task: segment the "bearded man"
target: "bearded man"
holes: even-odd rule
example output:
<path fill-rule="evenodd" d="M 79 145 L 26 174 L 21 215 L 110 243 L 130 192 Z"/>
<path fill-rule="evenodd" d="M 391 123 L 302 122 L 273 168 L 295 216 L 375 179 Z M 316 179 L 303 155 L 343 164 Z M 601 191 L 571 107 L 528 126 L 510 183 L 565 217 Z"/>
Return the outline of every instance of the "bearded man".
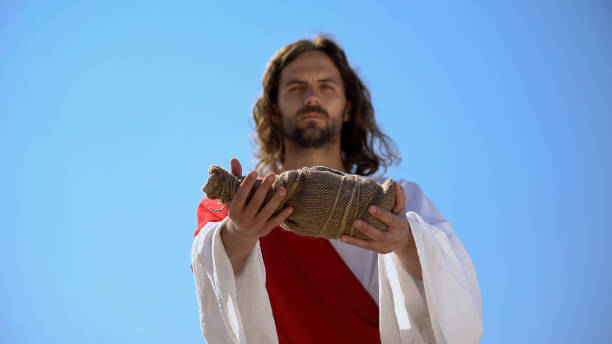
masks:
<path fill-rule="evenodd" d="M 256 171 L 250 172 L 240 185 L 229 207 L 205 198 L 198 209 L 198 225 L 192 250 L 192 266 L 196 282 L 202 331 L 208 342 L 215 343 L 474 343 L 479 341 L 482 330 L 481 297 L 476 275 L 470 258 L 449 224 L 416 184 L 403 180 L 395 183 L 395 204 L 390 212 L 375 206 L 368 207 L 370 214 L 385 223 L 388 229 L 384 232 L 358 220 L 352 225 L 371 239 L 365 240 L 343 235 L 337 240 L 303 237 L 278 227 L 294 211 L 290 206 L 275 212 L 288 191 L 280 187 L 269 201 L 263 202 L 278 172 L 306 167 L 324 166 L 349 174 L 369 176 L 397 161 L 394 144 L 377 126 L 368 90 L 350 66 L 343 50 L 329 38 L 317 37 L 313 40 L 301 40 L 280 49 L 270 62 L 263 78 L 263 96 L 255 103 L 253 114 L 256 130 L 258 172 L 265 174 L 264 181 L 247 203 L 247 197 L 258 175 Z M 232 159 L 231 168 L 233 175 L 242 176 L 242 169 L 238 160 Z"/>

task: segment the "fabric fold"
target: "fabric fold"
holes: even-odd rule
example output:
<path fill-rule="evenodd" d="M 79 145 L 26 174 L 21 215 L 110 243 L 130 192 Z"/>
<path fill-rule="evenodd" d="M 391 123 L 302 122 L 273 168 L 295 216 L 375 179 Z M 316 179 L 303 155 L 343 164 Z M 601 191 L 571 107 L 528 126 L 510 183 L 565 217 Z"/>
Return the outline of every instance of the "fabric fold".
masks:
<path fill-rule="evenodd" d="M 482 332 L 482 321 L 480 291 L 472 263 L 463 246 L 452 232 L 446 232 L 425 222 L 421 216 L 414 212 L 408 212 L 407 216 L 412 229 L 423 273 L 424 290 L 434 336 L 436 343 L 478 343 Z"/>
<path fill-rule="evenodd" d="M 276 330 L 265 286 L 265 272 L 259 244 L 250 253 L 244 266 L 240 273 L 234 276 L 234 272 L 221 240 L 220 233 L 221 228 L 227 222 L 227 218 L 220 222 L 210 222 L 205 225 L 195 239 L 192 250 L 192 267 L 195 278 L 199 307 L 201 328 L 208 341 L 212 343 L 277 343 Z M 256 326 L 251 319 L 256 319 Z"/>

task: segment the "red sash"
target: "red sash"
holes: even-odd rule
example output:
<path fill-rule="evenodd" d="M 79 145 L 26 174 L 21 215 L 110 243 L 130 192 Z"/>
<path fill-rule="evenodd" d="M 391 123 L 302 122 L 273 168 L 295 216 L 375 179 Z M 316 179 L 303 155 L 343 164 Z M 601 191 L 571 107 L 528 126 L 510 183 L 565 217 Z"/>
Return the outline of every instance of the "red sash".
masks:
<path fill-rule="evenodd" d="M 269 297 L 280 343 L 380 343 L 377 305 L 343 261 L 328 240 L 300 236 L 277 227 L 268 235 L 259 239 L 266 270 L 266 287 Z M 208 221 L 220 221 L 227 216 L 228 210 L 220 203 L 204 198 L 198 209 L 198 225 L 195 236 Z"/>

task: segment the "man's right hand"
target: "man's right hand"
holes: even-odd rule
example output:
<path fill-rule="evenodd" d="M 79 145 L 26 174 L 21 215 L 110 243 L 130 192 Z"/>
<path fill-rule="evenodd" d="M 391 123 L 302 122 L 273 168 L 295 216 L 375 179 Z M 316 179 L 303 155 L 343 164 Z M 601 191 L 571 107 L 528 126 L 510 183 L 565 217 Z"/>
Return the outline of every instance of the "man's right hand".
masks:
<path fill-rule="evenodd" d="M 292 212 L 294 208 L 288 207 L 274 216 L 274 211 L 277 209 L 287 192 L 285 188 L 279 188 L 268 202 L 264 204 L 265 197 L 272 186 L 275 179 L 275 174 L 268 174 L 247 204 L 247 199 L 257 178 L 257 173 L 253 170 L 243 181 L 236 192 L 229 208 L 228 219 L 225 227 L 221 229 L 221 238 L 235 273 L 239 272 L 244 265 L 248 256 L 260 237 L 267 235 L 274 228 L 284 221 Z M 236 159 L 231 159 L 231 166 L 232 174 L 239 177 L 243 174 L 240 162 Z"/>

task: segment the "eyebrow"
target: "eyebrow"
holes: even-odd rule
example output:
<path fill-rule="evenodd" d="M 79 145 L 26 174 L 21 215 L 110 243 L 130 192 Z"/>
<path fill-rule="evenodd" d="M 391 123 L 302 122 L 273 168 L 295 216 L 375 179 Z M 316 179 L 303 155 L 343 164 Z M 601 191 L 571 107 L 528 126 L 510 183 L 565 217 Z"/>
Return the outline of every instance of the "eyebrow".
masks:
<path fill-rule="evenodd" d="M 326 77 L 317 80 L 318 83 L 325 83 L 325 82 L 329 83 L 338 84 L 338 81 L 334 78 L 330 77 Z M 291 79 L 285 83 L 284 86 L 288 86 L 294 84 L 305 84 L 308 82 L 298 79 Z"/>

